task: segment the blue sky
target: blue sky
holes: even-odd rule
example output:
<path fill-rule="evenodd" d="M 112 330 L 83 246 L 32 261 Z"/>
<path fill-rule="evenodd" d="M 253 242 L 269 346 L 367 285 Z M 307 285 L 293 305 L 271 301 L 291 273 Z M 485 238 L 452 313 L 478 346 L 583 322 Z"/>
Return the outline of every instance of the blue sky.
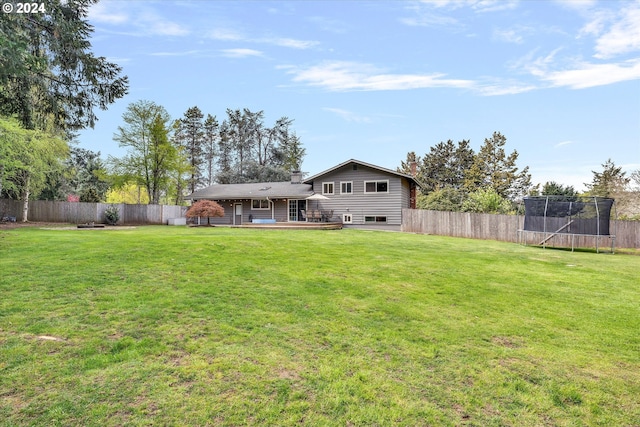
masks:
<path fill-rule="evenodd" d="M 551 180 L 580 189 L 609 157 L 628 172 L 640 167 L 640 1 L 511 1 L 507 0 L 377 1 L 198 1 L 102 0 L 90 10 L 89 21 L 96 28 L 92 38 L 93 52 L 121 65 L 130 82 L 130 94 L 100 113 L 96 127 L 80 133 L 81 147 L 120 157 L 124 153 L 112 139 L 128 104 L 144 98 L 164 106 L 175 119 L 193 105 L 223 121 L 227 108 L 264 111 L 267 126 L 284 115 L 294 120 L 293 128 L 308 151 L 302 169 L 312 175 L 351 158 L 395 169 L 411 150 L 422 156 L 439 141 L 468 139 L 475 150 L 496 130 L 507 137 L 507 151 L 518 150 L 520 167 L 529 166 L 535 184 Z"/>

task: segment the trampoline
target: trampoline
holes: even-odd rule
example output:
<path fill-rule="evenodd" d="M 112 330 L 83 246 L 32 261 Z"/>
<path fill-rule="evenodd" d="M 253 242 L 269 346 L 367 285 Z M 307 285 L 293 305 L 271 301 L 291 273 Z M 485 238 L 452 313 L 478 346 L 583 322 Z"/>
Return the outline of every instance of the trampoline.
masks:
<path fill-rule="evenodd" d="M 612 211 L 614 211 L 614 199 L 591 196 L 550 196 L 536 196 L 524 198 L 525 214 L 523 229 L 518 230 L 518 242 L 525 245 L 532 244 L 540 246 L 571 247 L 572 251 L 577 247 L 592 247 L 595 239 L 595 250 L 600 253 L 601 239 L 607 239 L 613 254 L 615 246 L 615 233 L 611 233 L 610 227 Z"/>

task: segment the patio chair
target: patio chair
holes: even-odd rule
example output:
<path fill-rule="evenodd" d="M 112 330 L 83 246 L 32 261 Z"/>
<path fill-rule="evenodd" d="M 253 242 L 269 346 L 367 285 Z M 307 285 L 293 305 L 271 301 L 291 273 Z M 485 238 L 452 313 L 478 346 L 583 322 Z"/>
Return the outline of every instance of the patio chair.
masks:
<path fill-rule="evenodd" d="M 307 220 L 306 210 L 300 210 L 300 212 L 301 216 L 304 221 L 308 221 Z"/>

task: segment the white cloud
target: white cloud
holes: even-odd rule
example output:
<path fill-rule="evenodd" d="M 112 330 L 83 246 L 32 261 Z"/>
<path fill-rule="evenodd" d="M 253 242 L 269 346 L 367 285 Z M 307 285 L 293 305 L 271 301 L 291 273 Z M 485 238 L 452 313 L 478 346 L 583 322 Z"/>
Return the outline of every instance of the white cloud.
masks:
<path fill-rule="evenodd" d="M 337 108 L 333 108 L 325 107 L 323 110 L 336 114 L 340 117 L 346 121 L 350 122 L 363 123 L 368 123 L 372 120 L 368 117 L 359 115 L 353 112 Z"/>
<path fill-rule="evenodd" d="M 106 1 L 95 4 L 90 8 L 88 16 L 89 20 L 115 27 L 121 27 L 126 26 L 125 31 L 119 33 L 134 36 L 185 36 L 190 34 L 190 30 L 186 27 L 176 22 L 164 18 L 153 9 L 143 2 L 122 2 Z"/>
<path fill-rule="evenodd" d="M 487 96 L 494 96 L 513 95 L 532 91 L 539 88 L 537 86 L 530 84 L 506 80 L 504 81 L 499 81 L 495 83 L 487 84 L 478 84 L 475 89 L 480 95 Z"/>
<path fill-rule="evenodd" d="M 518 4 L 518 0 L 470 0 L 468 2 L 473 9 L 479 12 L 493 12 L 507 10 L 511 10 L 516 8 Z"/>
<path fill-rule="evenodd" d="M 441 8 L 456 9 L 466 7 L 482 12 L 490 12 L 516 8 L 518 1 L 516 0 L 421 0 L 421 4 L 437 8 Z"/>
<path fill-rule="evenodd" d="M 605 59 L 640 50 L 640 15 L 640 0 L 621 3 L 626 6 L 618 9 L 592 8 L 586 8 L 580 12 L 586 17 L 587 21 L 578 34 L 579 39 L 589 35 L 595 37 L 595 51 L 594 58 Z"/>
<path fill-rule="evenodd" d="M 219 28 L 209 32 L 208 37 L 216 40 L 227 41 L 235 41 L 247 43 L 266 44 L 301 50 L 307 49 L 315 46 L 320 43 L 316 41 L 301 40 L 289 38 L 273 37 L 263 37 L 261 38 L 251 37 L 232 29 Z"/>
<path fill-rule="evenodd" d="M 200 53 L 200 51 L 196 50 L 188 50 L 190 51 L 178 52 L 157 52 L 149 54 L 152 56 L 189 56 L 194 55 Z"/>
<path fill-rule="evenodd" d="M 569 87 L 573 89 L 582 89 L 613 84 L 626 81 L 640 79 L 640 58 L 624 61 L 606 63 L 602 62 L 590 62 L 577 57 L 562 58 L 559 54 L 563 49 L 559 48 L 544 56 L 535 57 L 536 52 L 532 51 L 512 64 L 511 69 L 528 73 L 537 78 L 541 81 L 556 87 Z"/>
<path fill-rule="evenodd" d="M 563 146 L 574 144 L 574 141 L 568 140 L 567 141 L 563 141 L 558 143 L 553 146 L 553 148 L 559 148 Z"/>
<path fill-rule="evenodd" d="M 309 17 L 308 19 L 310 22 L 318 26 L 318 28 L 324 31 L 336 34 L 342 34 L 346 33 L 347 29 L 347 25 L 345 22 L 320 16 Z"/>
<path fill-rule="evenodd" d="M 133 59 L 129 58 L 123 57 L 107 57 L 106 60 L 113 63 L 120 64 L 129 62 Z"/>
<path fill-rule="evenodd" d="M 620 13 L 620 19 L 613 23 L 610 29 L 597 39 L 595 49 L 596 51 L 595 58 L 610 58 L 614 56 L 640 50 L 640 2 L 637 2 L 631 6 L 623 9 Z"/>
<path fill-rule="evenodd" d="M 403 90 L 440 87 L 472 88 L 474 83 L 468 80 L 446 79 L 444 74 L 391 74 L 385 73 L 369 64 L 341 61 L 325 62 L 318 65 L 305 68 L 295 67 L 287 67 L 287 73 L 293 75 L 293 81 L 321 87 L 333 91 L 372 91 Z"/>
<path fill-rule="evenodd" d="M 256 50 L 244 48 L 238 48 L 236 49 L 226 49 L 222 50 L 223 56 L 234 58 L 257 57 L 262 57 L 264 56 L 263 52 Z"/>
<path fill-rule="evenodd" d="M 420 12 L 418 16 L 403 18 L 400 19 L 400 22 L 406 25 L 411 26 L 418 26 L 429 27 L 434 26 L 459 27 L 460 25 L 459 21 L 454 18 L 440 14 L 425 12 Z"/>
<path fill-rule="evenodd" d="M 216 40 L 229 41 L 243 41 L 247 39 L 244 35 L 235 30 L 226 28 L 219 28 L 212 30 L 208 33 L 208 37 Z"/>
<path fill-rule="evenodd" d="M 153 17 L 143 21 L 142 27 L 146 28 L 149 35 L 181 36 L 185 36 L 190 34 L 190 30 L 184 27 L 179 24 L 169 21 L 163 19 L 158 17 Z"/>
<path fill-rule="evenodd" d="M 555 2 L 569 9 L 579 10 L 583 10 L 588 9 L 595 5 L 597 2 L 597 0 L 555 0 Z"/>
<path fill-rule="evenodd" d="M 493 33 L 494 38 L 498 40 L 510 43 L 521 44 L 524 40 L 521 34 L 521 32 L 514 29 L 496 29 Z"/>
<path fill-rule="evenodd" d="M 129 16 L 125 12 L 116 10 L 110 2 L 100 2 L 95 4 L 89 9 L 88 18 L 90 21 L 110 24 L 115 25 L 123 24 L 129 20 Z"/>
<path fill-rule="evenodd" d="M 264 39 L 259 39 L 255 41 L 261 42 L 278 46 L 302 50 L 311 48 L 319 44 L 317 41 L 299 40 L 288 38 L 268 38 Z"/>
<path fill-rule="evenodd" d="M 553 84 L 555 86 L 565 86 L 575 89 L 581 89 L 607 85 L 632 80 L 640 79 L 640 59 L 618 63 L 598 64 L 583 62 L 576 63 L 572 69 L 557 71 L 549 71 L 536 73 L 538 77 Z"/>

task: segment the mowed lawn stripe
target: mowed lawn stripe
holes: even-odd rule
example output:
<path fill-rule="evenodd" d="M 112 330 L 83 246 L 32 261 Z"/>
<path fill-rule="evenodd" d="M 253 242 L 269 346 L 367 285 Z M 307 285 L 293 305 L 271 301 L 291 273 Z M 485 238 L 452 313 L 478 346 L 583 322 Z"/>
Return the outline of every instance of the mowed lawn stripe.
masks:
<path fill-rule="evenodd" d="M 639 257 L 542 249 L 496 242 L 357 230 L 252 230 L 219 228 L 141 227 L 110 230 L 48 230 L 27 227 L 0 233 L 0 425 L 437 425 L 637 425 L 640 421 L 640 322 Z"/>

